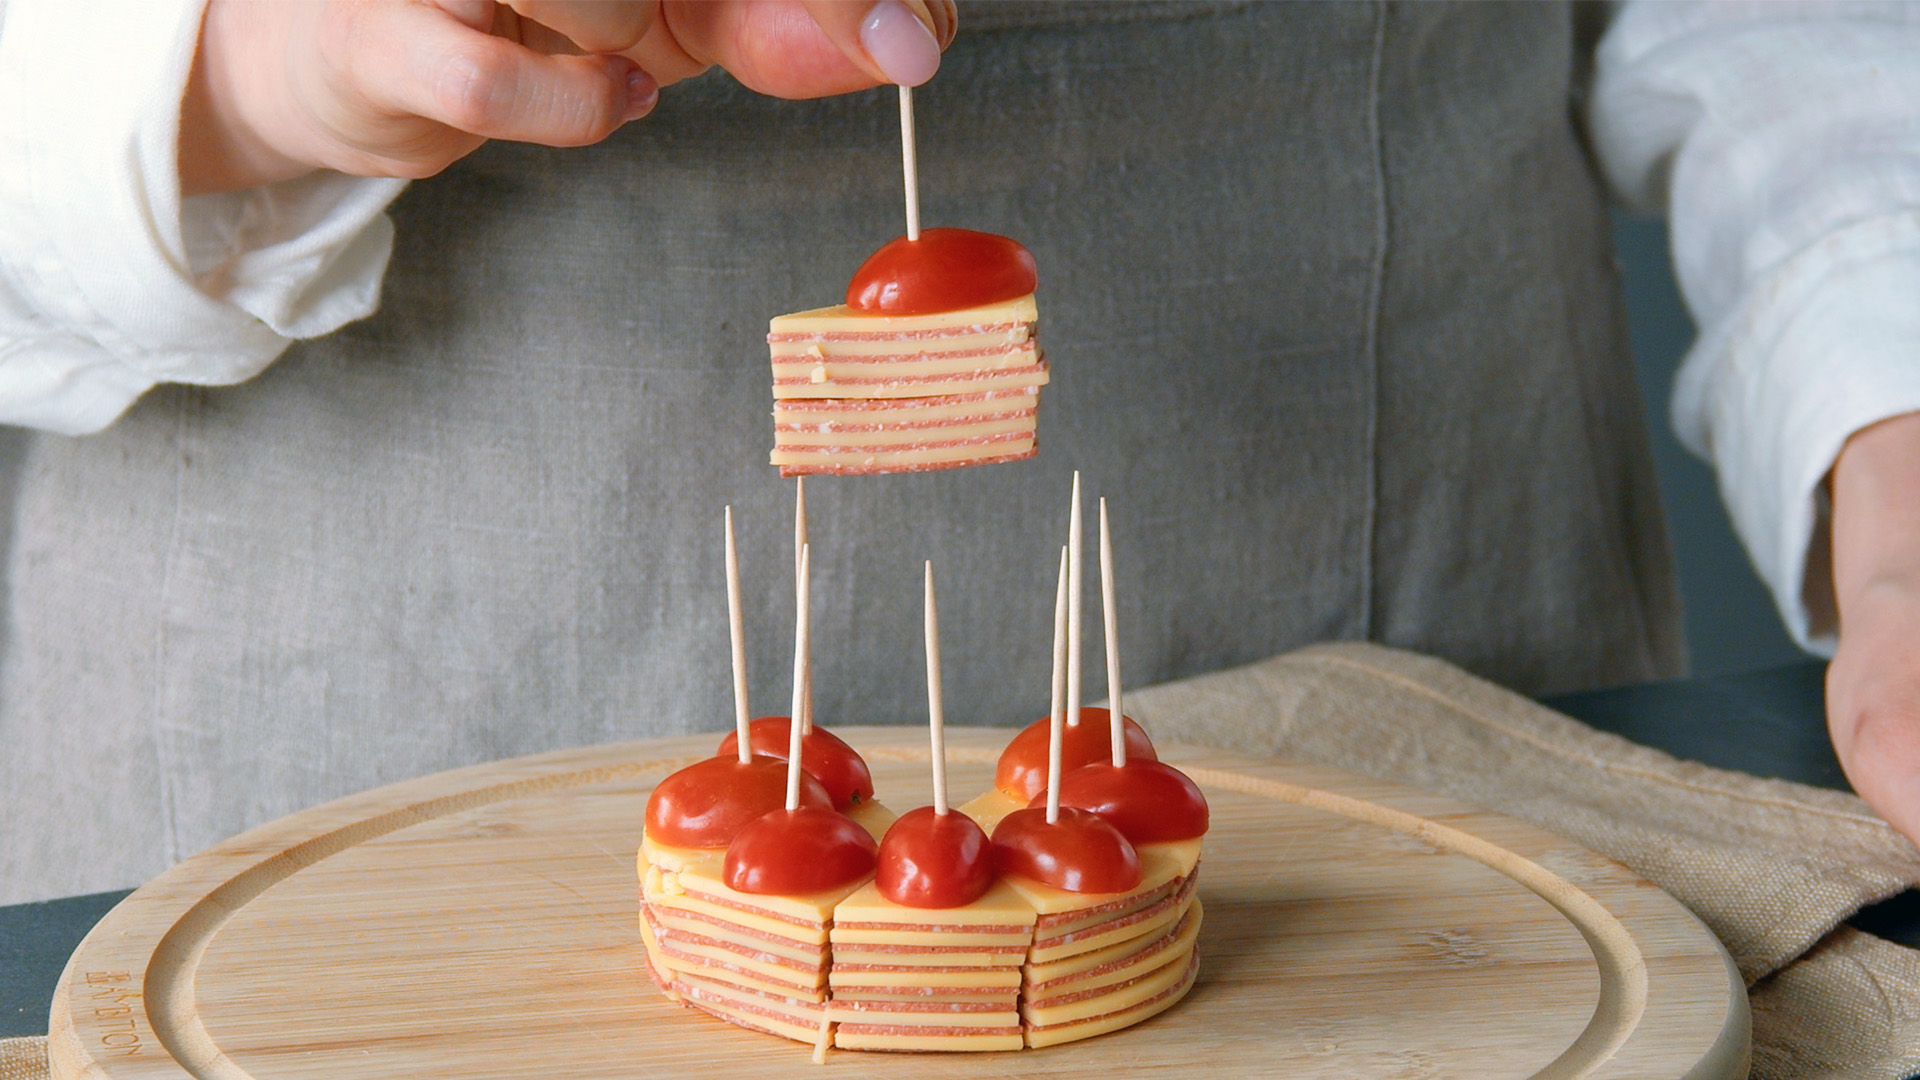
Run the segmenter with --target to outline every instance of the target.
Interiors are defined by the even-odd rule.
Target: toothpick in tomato
[[[921,231],[918,241],[902,236],[881,247],[856,271],[847,289],[847,306],[870,314],[917,315],[954,311],[1020,298],[1036,291],[1038,267],[1030,251],[1011,238],[966,229],[934,228]]]
[[[1050,718],[1043,717],[1017,734],[1003,751],[997,764],[995,784],[998,789],[1020,800],[1029,800],[1046,789],[1049,763]],[[1080,724],[1063,726],[1061,770],[1063,774],[1096,761],[1111,760],[1110,712],[1104,708],[1082,707]],[[1127,759],[1157,760],[1157,754],[1145,731],[1129,716],[1125,721]]]
[[[723,866],[724,882],[736,891],[766,895],[807,895],[861,882],[874,871],[877,846],[869,833],[852,820],[826,806],[803,806],[795,810],[777,809],[754,820],[741,829],[728,847]]]
[[[671,774],[655,787],[648,800],[645,817],[646,835],[655,842],[678,847],[710,849],[726,848],[746,825],[770,811],[785,808],[788,769],[785,761],[757,754],[743,764],[736,755],[705,759]],[[800,800],[803,807],[831,808],[832,800],[824,785],[809,775],[802,774]]]
[[[1069,892],[1092,893],[1125,892],[1139,886],[1142,873],[1138,855],[1132,844],[1111,824],[1093,812],[1062,806],[1056,823],[1047,823],[1045,808],[1017,810],[1003,818],[994,830],[991,841],[995,868],[1004,874],[1016,874]]]
[[[880,841],[875,881],[883,896],[896,903],[917,908],[950,908],[964,906],[979,898],[993,885],[994,869],[989,837],[970,817],[955,810],[940,814],[930,805],[906,813],[894,822]]]
[[[1121,766],[1097,761],[1065,773],[1060,784],[1059,804],[1063,809],[1069,806],[1100,815],[1135,845],[1198,839],[1209,827],[1209,806],[1196,784],[1181,771],[1160,761],[1131,757]],[[1031,804],[1045,810],[1046,792],[1042,791]]]
[[[802,735],[801,767],[826,787],[835,809],[846,811],[870,802],[875,794],[870,770],[859,753],[834,734],[816,725]],[[789,717],[767,716],[753,720],[749,727],[749,742],[752,753],[785,761],[790,744]],[[738,732],[729,732],[716,752],[723,757],[737,756]]]

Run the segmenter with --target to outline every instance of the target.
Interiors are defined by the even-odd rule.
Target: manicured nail
[[[918,86],[932,77],[940,64],[940,47],[931,32],[900,0],[881,0],[871,8],[861,24],[860,40],[864,49],[889,80],[902,86]]]
[[[628,120],[634,120],[648,115],[657,105],[659,98],[659,88],[654,78],[645,71],[637,68],[627,75],[626,81],[628,106],[626,115]]]

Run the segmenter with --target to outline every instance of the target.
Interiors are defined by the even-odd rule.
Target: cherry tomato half
[[[874,790],[869,768],[856,750],[817,724],[803,736],[801,762],[803,769],[823,784],[831,796],[834,808],[843,811],[872,800]],[[768,716],[753,720],[749,727],[750,750],[755,754],[786,760],[790,744],[789,718],[781,716]],[[738,732],[730,732],[723,740],[717,752],[720,757],[737,756]]]
[[[973,902],[990,888],[995,877],[989,838],[977,823],[957,810],[938,815],[930,805],[907,812],[893,823],[880,841],[875,882],[883,895],[896,903],[917,908],[954,908]]]
[[[1209,809],[1206,799],[1192,780],[1179,770],[1160,761],[1130,757],[1124,766],[1115,768],[1110,761],[1090,763],[1062,776],[1059,804],[1096,813],[1114,825],[1131,843],[1138,844],[1187,840],[1203,836],[1209,827]],[[1043,791],[1031,804],[1044,810],[1047,794]]]
[[[804,806],[794,810],[778,809],[753,820],[743,827],[728,847],[723,866],[724,881],[736,891],[765,895],[804,895],[851,884],[868,877],[874,871],[877,846],[870,834],[853,820],[825,806]]]
[[[786,804],[787,762],[755,754],[748,763],[741,764],[735,756],[707,758],[671,774],[655,787],[648,800],[645,818],[645,832],[657,842],[680,847],[713,849],[727,847],[746,824]],[[800,805],[830,809],[832,800],[820,782],[802,771]]]
[[[1017,810],[1006,816],[994,830],[991,842],[996,869],[1003,874],[1017,874],[1066,891],[1086,893],[1124,892],[1139,886],[1142,873],[1137,851],[1114,826],[1093,812],[1062,806],[1056,823],[1047,824],[1044,808]]]
[[[997,765],[995,783],[1000,790],[1021,800],[1030,800],[1045,789],[1048,776],[1050,721],[1045,716],[1018,733],[1003,751]],[[1068,725],[1063,729],[1062,752],[1062,775],[1093,762],[1111,759],[1110,712],[1105,708],[1083,707],[1080,725]],[[1142,758],[1156,761],[1158,755],[1145,732],[1132,718],[1125,718],[1125,735],[1128,759]]]
[[[1037,285],[1037,265],[1031,253],[1016,241],[1003,236],[956,228],[923,229],[918,241],[897,237],[870,256],[855,273],[847,289],[846,305],[873,314],[916,315],[959,310],[1018,298],[1033,293]]]

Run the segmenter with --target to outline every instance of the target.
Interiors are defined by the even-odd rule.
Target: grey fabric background
[[[1051,581],[1071,469],[1113,498],[1129,681],[1144,683],[1224,667],[1328,638],[1381,640],[1438,654],[1519,689],[1546,692],[1678,673],[1679,617],[1599,196],[1569,117],[1577,47],[1566,7],[1342,4],[1142,9],[1143,18],[966,33],[919,101],[925,218],[1018,236],[1042,266],[1041,317],[1056,380],[1043,396],[1041,458],[1025,465],[812,484],[817,715],[825,723],[920,722],[918,564],[932,557],[940,573],[950,719],[1013,723],[1043,711]],[[767,463],[766,317],[835,300],[858,261],[899,229],[896,116],[886,92],[805,104],[767,101],[715,76],[671,90],[656,116],[587,151],[491,145],[396,205],[399,242],[381,315],[299,348],[245,387],[156,391],[105,435],[26,443],[8,558],[8,627],[0,679],[1,902],[124,886],[244,826],[371,784],[550,746],[720,728],[730,719],[719,546],[722,505],[741,515],[756,712],[784,711],[791,597],[790,488]]]

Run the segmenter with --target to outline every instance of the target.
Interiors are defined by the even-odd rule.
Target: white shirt
[[[1850,433],[1920,406],[1920,11],[1896,5],[1641,3],[1626,4],[1601,45],[1588,118],[1603,169],[1630,202],[1670,207],[1677,276],[1702,333],[1679,375],[1673,418],[1685,443],[1715,463],[1733,520],[1797,640],[1820,651],[1832,648],[1832,601],[1824,567],[1823,479]],[[258,373],[294,339],[320,335],[374,311],[393,236],[384,210],[405,184],[324,174],[231,195],[180,197],[175,158],[179,103],[192,60],[203,0],[0,0],[0,421],[71,434],[99,431],[156,383],[234,384]]]

